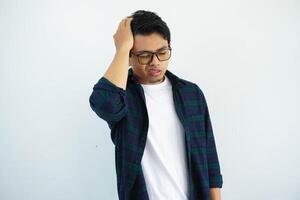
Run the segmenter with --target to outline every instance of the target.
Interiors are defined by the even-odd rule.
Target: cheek
[[[140,67],[139,70],[140,74],[146,75],[147,73],[146,68],[144,67]]]
[[[138,74],[140,76],[145,76],[146,74],[145,67],[141,66],[136,65],[132,66],[132,68],[135,74]]]

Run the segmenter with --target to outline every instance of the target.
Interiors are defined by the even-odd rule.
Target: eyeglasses
[[[130,51],[130,56],[133,55],[137,56],[139,64],[144,65],[150,64],[152,62],[154,54],[158,59],[160,61],[165,61],[170,59],[171,55],[171,47],[167,47],[169,48],[166,48],[159,50],[156,52],[144,51],[140,53],[136,54]]]

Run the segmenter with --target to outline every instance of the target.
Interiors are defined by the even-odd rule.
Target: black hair
[[[134,36],[138,34],[145,35],[149,35],[153,33],[157,33],[161,35],[164,39],[168,41],[168,44],[170,44],[170,31],[166,23],[154,12],[142,10],[139,10],[135,12],[129,17],[133,17],[133,18],[131,22],[131,28],[133,35]]]

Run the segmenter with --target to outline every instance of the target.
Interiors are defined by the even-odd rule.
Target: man
[[[148,199],[155,200],[221,200],[220,192],[223,182],[207,105],[205,98],[201,90],[196,84],[180,78],[170,72],[167,68],[171,53],[170,31],[166,23],[155,13],[149,11],[139,10],[121,21],[114,36],[116,51],[114,58],[104,75],[94,86],[89,100],[91,107],[99,117],[106,121],[111,131],[111,138],[115,146],[115,152],[118,195],[120,200],[144,200]]]

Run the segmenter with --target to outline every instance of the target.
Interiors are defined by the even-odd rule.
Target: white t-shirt
[[[164,81],[158,84],[150,85],[141,84],[144,90],[146,100],[146,104],[149,118],[149,126],[147,139],[145,148],[141,163],[148,193],[150,200],[164,200],[168,199],[175,200],[188,200],[188,177],[184,129],[176,114],[175,107],[173,100],[172,89],[172,85],[166,75]]]

